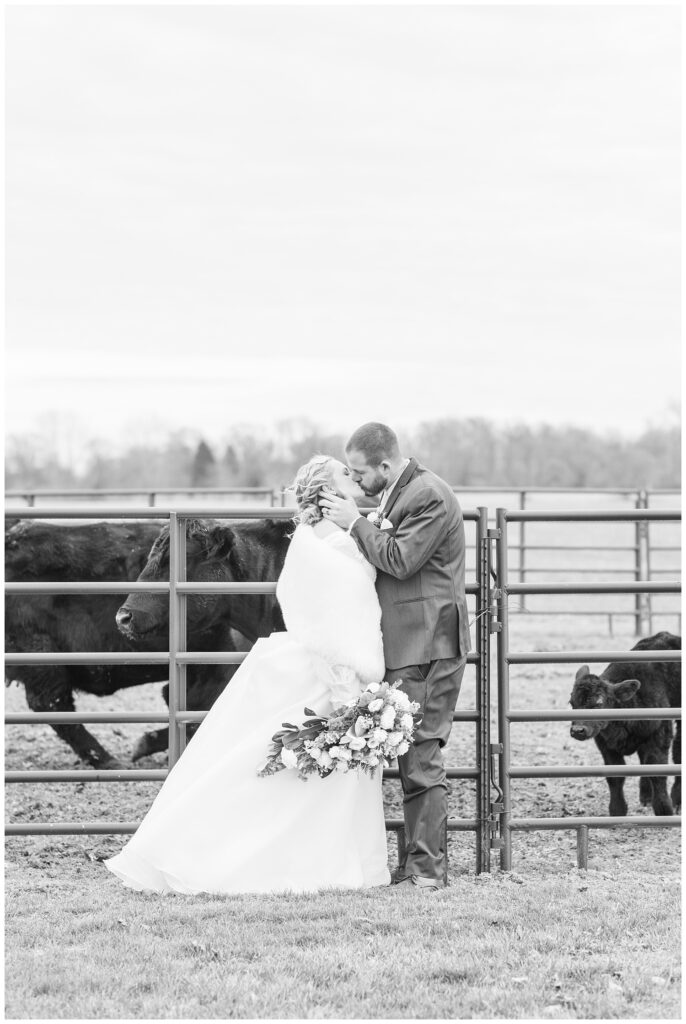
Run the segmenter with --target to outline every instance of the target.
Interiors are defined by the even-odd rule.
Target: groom
[[[462,513],[454,493],[444,481],[412,459],[402,458],[395,433],[385,424],[371,422],[355,430],[345,448],[350,474],[368,496],[380,495],[379,507],[369,520],[362,515],[352,499],[340,498],[330,490],[322,491],[321,504],[325,517],[350,532],[363,555],[378,570],[376,585],[382,612],[382,628],[387,681],[402,679],[401,689],[421,705],[422,720],[409,751],[397,759],[404,793],[406,856],[397,873],[396,883],[422,893],[435,891],[443,884],[446,853],[443,843],[444,825],[447,818],[447,785],[441,750],[448,740],[470,643],[465,593],[465,543]]]

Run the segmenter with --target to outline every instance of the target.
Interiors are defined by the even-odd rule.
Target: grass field
[[[91,842],[63,852],[8,865],[7,1014],[9,1018],[401,1018],[626,1018],[679,1019],[679,949],[676,876],[627,870],[530,872],[511,876],[463,875],[439,895],[418,897],[390,888],[353,893],[274,897],[161,897],[131,894],[84,856]]]
[[[7,839],[6,868],[7,1017],[14,1018],[408,1018],[680,1018],[680,838],[678,829],[638,829],[591,832],[589,871],[577,872],[574,832],[515,833],[512,874],[501,873],[494,854],[491,875],[475,875],[475,837],[470,833],[450,834],[450,888],[420,901],[391,889],[301,897],[160,897],[130,893],[99,862],[120,848],[121,837],[32,837]],[[158,787],[155,783],[8,786],[7,815],[13,820],[140,820]],[[556,816],[607,813],[607,786],[603,779],[514,780],[514,814]],[[599,763],[596,746],[570,740],[566,722],[512,726],[513,763]],[[512,672],[512,704],[516,707],[565,707],[574,666],[524,666]],[[71,767],[75,760],[48,727],[7,727],[7,763],[10,768]],[[474,764],[474,724],[456,722],[446,754],[450,765]],[[161,707],[158,684],[116,694],[108,704],[121,709]],[[119,756],[126,757],[140,726],[93,727]],[[474,816],[474,786],[468,782],[452,781],[449,813],[460,818]],[[570,638],[550,633],[520,637],[522,648],[570,646]],[[401,816],[400,784],[384,782],[387,816]],[[626,782],[630,814],[650,814],[638,805],[638,780]],[[473,673],[467,672],[459,707],[473,706]],[[608,647],[607,636],[574,637],[574,646]],[[8,711],[24,707],[23,692],[15,685],[8,692]],[[104,702],[83,696],[79,708],[100,708]],[[140,766],[163,766],[164,757],[156,754]],[[618,650],[631,646],[632,637],[613,638]],[[389,835],[389,860],[395,860],[395,838]]]
[[[574,832],[515,833],[512,874],[501,873],[494,854],[491,874],[475,875],[475,838],[470,832],[450,834],[450,888],[420,899],[392,889],[295,897],[162,897],[128,892],[99,862],[122,847],[122,837],[30,837],[6,840],[6,1014],[11,1019],[144,1018],[463,1018],[680,1019],[680,837],[678,829],[591,831],[589,871],[577,871]],[[9,820],[140,820],[158,789],[157,783],[7,786],[6,813]],[[609,638],[605,619],[561,614],[543,619],[520,615],[512,617],[511,646],[517,650],[628,649],[635,643],[630,604]],[[606,815],[608,798],[604,779],[514,779],[512,812],[517,816]],[[513,764],[600,764],[596,745],[571,741],[568,722],[512,725]],[[566,708],[576,665],[513,666],[510,697],[513,708]],[[77,762],[48,726],[6,727],[6,759],[8,769],[70,768]],[[80,710],[163,710],[159,683],[119,693],[107,701],[81,695]],[[445,756],[448,765],[474,765],[475,724],[456,722]],[[142,725],[92,726],[112,752],[126,760]],[[475,817],[473,783],[451,782],[450,816]],[[399,782],[383,783],[387,817],[403,814]],[[468,667],[458,708],[474,707],[474,670]],[[651,815],[638,804],[638,779],[626,781],[629,814]],[[7,692],[6,710],[25,710],[23,690],[14,684]],[[163,755],[140,761],[139,767],[163,767]],[[676,619],[655,622],[654,628],[676,628]],[[492,740],[496,740],[496,695],[493,695]],[[567,599],[566,607],[585,608],[580,597]],[[395,861],[395,837],[389,836],[389,860]],[[600,553],[592,564],[610,569]]]

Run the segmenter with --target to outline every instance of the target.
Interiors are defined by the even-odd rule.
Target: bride
[[[276,590],[287,630],[258,640],[197,731],[185,752],[170,772],[143,822],[122,851],[104,864],[130,888],[160,892],[201,893],[311,892],[324,888],[363,888],[389,884],[380,770],[374,778],[357,771],[299,779],[296,772],[287,769],[265,778],[256,774],[266,760],[271,736],[285,722],[302,723],[305,707],[327,716],[333,705],[355,699],[368,684],[383,679],[384,669],[379,606],[374,586],[375,573],[346,532],[323,519],[317,502],[322,488],[329,487],[346,497],[362,498],[362,492],[342,463],[328,456],[315,456],[296,473],[295,488],[298,511],[295,530]]]

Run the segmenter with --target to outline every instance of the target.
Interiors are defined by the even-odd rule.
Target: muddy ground
[[[97,820],[139,822],[160,786],[157,782],[136,783],[14,784],[6,786],[6,820],[12,822]],[[589,868],[626,867],[661,874],[679,870],[680,830],[671,828],[591,830]],[[513,779],[513,816],[522,817],[605,816],[608,812],[607,783],[599,778]],[[599,765],[603,762],[593,742],[580,743],[570,738],[568,722],[515,723],[511,727],[512,765]],[[109,856],[121,847],[122,836],[10,837],[5,844],[8,871],[28,862],[50,868],[64,860]],[[60,741],[49,726],[6,726],[6,768],[15,770],[66,769],[82,767],[70,749]],[[576,665],[514,666],[511,672],[511,708],[566,708]],[[528,869],[566,872],[576,864],[576,832],[543,830],[514,833],[512,869],[525,875]],[[513,630],[512,647],[521,650],[627,650],[634,644],[634,637],[581,632],[561,620],[557,629],[549,619],[544,631],[524,622]],[[77,697],[78,710],[164,711],[160,684],[150,684],[100,699],[84,694]],[[455,723],[445,757],[448,766],[475,765],[475,723]],[[128,761],[133,744],[145,725],[88,726],[114,755]],[[451,876],[476,871],[476,850],[474,833],[452,833],[448,844]],[[475,818],[475,785],[469,781],[451,780],[449,810],[451,817]],[[401,783],[389,779],[383,784],[387,818],[402,817]],[[638,804],[638,778],[628,779],[625,787],[630,814],[650,817],[653,811]],[[458,706],[462,711],[474,707],[474,669],[468,666]],[[6,711],[26,711],[23,689],[14,683],[6,691]],[[167,755],[158,754],[136,763],[137,768],[165,768]],[[496,697],[493,693],[492,742],[497,742]],[[389,835],[389,858],[395,862],[395,836]],[[500,868],[497,852],[491,858],[493,872]]]

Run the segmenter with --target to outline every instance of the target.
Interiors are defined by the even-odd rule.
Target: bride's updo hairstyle
[[[323,487],[332,487],[332,469],[333,457],[324,455],[315,455],[304,465],[299,468],[292,485],[298,507],[298,512],[294,518],[294,522],[298,524],[304,523],[311,525],[323,519],[323,514],[319,504],[319,497]]]

